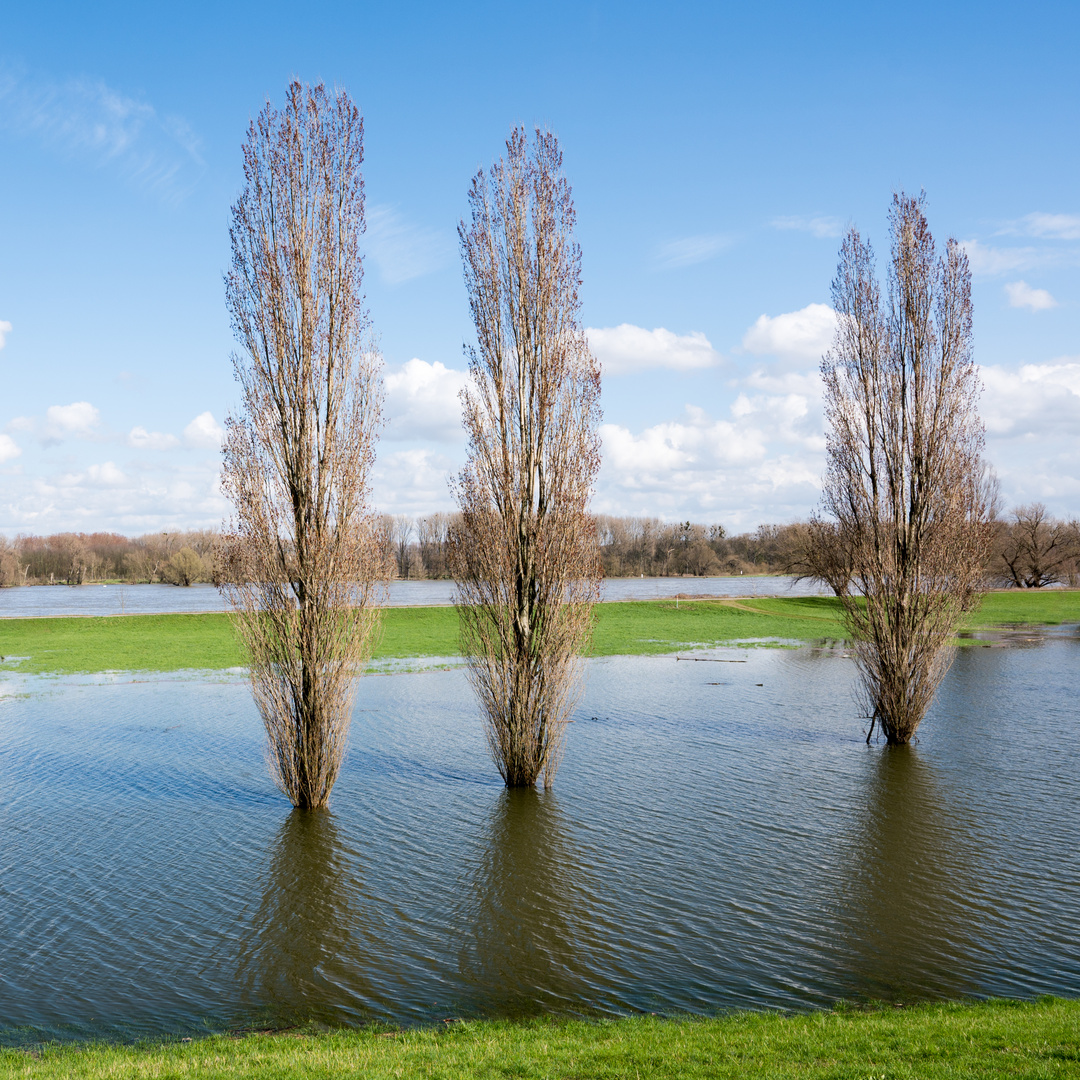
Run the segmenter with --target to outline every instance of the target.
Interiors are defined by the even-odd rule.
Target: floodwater
[[[207,584],[178,587],[167,585],[96,585],[75,586],[35,586],[0,589],[0,617],[83,616],[164,613],[195,613],[225,611],[227,606],[215,587]],[[660,599],[679,595],[738,596],[797,596],[824,595],[823,587],[818,584],[783,576],[729,576],[723,577],[689,578],[673,577],[608,579],[603,584],[603,599],[611,601]],[[437,580],[395,580],[390,582],[385,599],[388,606],[444,606],[453,603],[454,582]]]
[[[841,649],[716,650],[705,663],[654,657],[593,660],[554,791],[506,792],[489,762],[465,674],[461,669],[366,678],[360,691],[348,756],[327,813],[294,813],[265,775],[260,723],[243,680],[222,676],[56,678],[4,676],[0,691],[0,1042],[182,1034],[298,1021],[424,1023],[455,1017],[816,1008],[838,1000],[1080,993],[1080,745],[1075,734],[1080,685],[1080,639],[1074,626],[1016,647],[978,645],[962,650],[913,747],[865,746],[852,697],[853,666]]]

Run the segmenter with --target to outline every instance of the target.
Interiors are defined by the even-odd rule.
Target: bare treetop
[[[981,388],[972,353],[972,314],[969,267],[964,250],[951,238],[939,257],[924,214],[924,197],[894,196],[890,219],[893,243],[888,272],[888,296],[883,304],[875,273],[872,248],[853,227],[844,238],[832,295],[839,322],[834,346],[822,362],[828,438],[823,507],[833,522],[816,522],[812,549],[817,573],[840,595],[866,687],[868,715],[881,724],[889,742],[907,742],[923,716],[949,663],[948,641],[979,586],[990,533],[993,493],[982,459],[984,436],[977,406]]]
[[[489,742],[501,773],[509,785],[532,785],[541,773],[551,783],[561,747],[563,729],[576,696],[577,659],[591,628],[590,605],[598,592],[599,568],[594,525],[586,511],[599,463],[600,371],[579,321],[580,250],[573,237],[574,207],[555,135],[537,130],[531,145],[523,129],[515,129],[507,141],[507,157],[475,177],[469,191],[471,220],[458,228],[477,344],[468,350],[470,381],[462,395],[469,458],[454,487],[462,516],[453,533],[452,558],[462,624],[463,650],[470,659],[470,674],[487,718]]]
[[[242,391],[242,410],[227,420],[222,485],[234,504],[235,518],[225,542],[224,588],[237,611],[237,625],[250,653],[253,691],[267,728],[271,763],[279,782],[298,807],[325,804],[342,759],[354,682],[367,656],[373,631],[372,588],[382,573],[374,521],[367,505],[369,477],[381,415],[381,369],[363,304],[360,238],[364,230],[362,119],[347,95],[291,84],[282,112],[268,104],[250,127],[244,150],[245,189],[232,210],[232,268],[226,279],[226,297],[236,335],[243,348],[232,360]]]

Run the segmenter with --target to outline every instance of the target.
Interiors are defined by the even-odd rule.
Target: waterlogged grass
[[[1063,623],[1080,623],[1080,590],[1053,589],[1049,590],[1008,590],[989,593],[984,596],[979,610],[967,621],[971,629],[1033,625],[1057,625]]]
[[[673,600],[615,603],[598,605],[592,652],[596,656],[668,653],[679,648],[768,639],[804,641],[843,637],[843,630],[838,620],[839,608],[832,597],[748,599],[722,598],[695,601]]]
[[[149,670],[166,672],[190,668],[219,670],[241,665],[244,661],[228,617],[222,614],[170,614],[105,617],[0,619],[0,653],[6,658],[1,669],[35,673],[78,673],[114,670]]]
[[[115,670],[149,670],[165,672],[189,669],[219,670],[242,666],[246,662],[228,615],[215,613],[87,617],[0,619],[0,652],[5,658],[0,668],[29,673],[88,673]],[[392,608],[384,611],[375,659],[457,655],[458,651],[458,623],[454,608]]]
[[[82,618],[0,619],[0,668],[30,673],[85,673],[115,670],[220,670],[244,665],[244,659],[227,614],[173,614]],[[843,638],[837,602],[830,597],[673,600],[598,604],[592,656],[658,654],[704,646],[740,642],[793,642]],[[451,607],[385,609],[375,660],[455,656],[459,652],[457,615]],[[967,630],[1080,622],[1080,591],[1057,590],[1040,592],[1002,592],[986,595],[979,610],[966,621]]]
[[[214,1037],[190,1042],[123,1046],[72,1046],[0,1051],[0,1076],[35,1078],[173,1077],[284,1078],[365,1077],[476,1078],[696,1078],[919,1078],[923,1080],[965,1077],[1046,1078],[1076,1076],[1080,1070],[1080,1002],[1044,999],[1031,1003],[933,1004],[910,1008],[789,1015],[746,1013],[705,1020],[625,1019],[607,1022],[559,1021],[453,1023],[437,1029],[396,1032],[370,1030]]]

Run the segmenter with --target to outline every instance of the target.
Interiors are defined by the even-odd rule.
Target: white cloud
[[[1074,240],[1080,239],[1080,215],[1033,212],[1006,227],[1002,232],[1042,238]]]
[[[612,328],[588,328],[586,332],[592,349],[600,361],[604,375],[624,374],[649,369],[661,368],[682,371],[700,370],[717,365],[722,360],[702,331],[679,335],[663,328],[649,330],[625,323]]]
[[[159,432],[148,432],[143,426],[137,426],[132,429],[127,438],[128,445],[137,449],[158,450],[166,450],[171,449],[179,445],[180,440],[173,435]]]
[[[687,407],[687,421],[673,421],[657,424],[636,435],[621,425],[605,424],[601,427],[605,468],[623,475],[623,483],[628,486],[653,486],[664,475],[673,472],[712,470],[722,465],[744,464],[761,460],[766,452],[761,433],[752,429],[740,430],[733,421],[713,420],[699,407]]]
[[[388,419],[385,439],[428,439],[451,442],[462,439],[461,410],[458,395],[467,382],[467,372],[448,368],[438,361],[431,364],[414,357],[396,371],[384,375],[386,394],[385,413]]]
[[[744,350],[755,355],[772,355],[788,361],[803,362],[818,362],[826,351],[832,346],[836,327],[836,316],[832,308],[825,304],[813,303],[800,310],[771,317],[763,314],[745,334],[742,343]]]
[[[217,463],[180,457],[179,461],[158,458],[133,464],[133,469],[123,469],[114,461],[65,468],[55,473],[24,469],[21,474],[6,476],[1,505],[4,526],[11,531],[21,530],[44,534],[61,531],[95,531],[103,528],[133,535],[166,529],[219,527],[229,508],[220,491],[220,469]]]
[[[808,371],[779,371],[758,369],[743,378],[742,384],[751,389],[774,395],[799,395],[811,401],[820,401],[822,390],[822,383],[819,369],[815,367]]]
[[[966,252],[972,272],[976,274],[991,276],[1030,269],[1045,260],[1034,247],[997,248],[984,245],[975,239],[961,241],[961,246]]]
[[[603,459],[595,504],[597,512],[717,520],[741,529],[763,521],[781,521],[808,514],[816,501],[825,451],[820,405],[807,394],[751,395],[740,393],[729,409],[730,419],[715,419],[699,407],[687,405],[683,419],[656,424],[636,433],[619,424],[602,425]]]
[[[699,234],[668,242],[660,246],[658,253],[658,262],[662,269],[674,269],[699,264],[710,260],[732,244],[731,238],[721,234]]]
[[[429,448],[412,448],[379,455],[374,466],[372,481],[372,503],[380,512],[418,515],[455,509],[448,483],[450,477],[460,469],[463,462],[457,458],[445,455]]]
[[[12,324],[8,321],[0,320],[0,349],[4,348],[6,335],[10,333],[13,329]]]
[[[124,474],[112,461],[99,464],[91,464],[87,470],[87,477],[90,483],[96,486],[113,487],[121,485],[127,482],[127,478]]]
[[[1080,452],[1075,435],[1080,428],[1080,356],[1066,356],[1041,364],[1026,364],[1016,368],[997,365],[980,368],[985,390],[979,408],[987,429],[987,457],[995,465],[1001,484],[1005,506],[1043,500],[1054,515],[1074,517],[1080,504]]]
[[[82,156],[100,165],[116,168],[134,185],[147,188],[170,200],[181,198],[197,181],[204,170],[199,141],[187,123],[177,116],[160,116],[151,104],[128,96],[97,79],[73,79],[59,83],[8,67],[0,72],[0,125],[35,139],[62,153]]]
[[[838,218],[827,216],[785,216],[774,218],[771,223],[772,227],[781,230],[793,230],[809,232],[816,238],[835,238],[841,236],[843,231],[843,222]]]
[[[195,417],[184,429],[183,433],[185,440],[189,445],[197,448],[218,449],[224,436],[224,430],[216,421],[211,412],[207,411]]]
[[[396,285],[434,272],[449,264],[453,254],[453,242],[448,234],[411,223],[392,205],[376,205],[367,209],[367,229],[369,252],[385,281]]]
[[[0,434],[0,463],[8,461],[21,455],[22,451],[10,436],[5,434]]]
[[[55,405],[47,408],[45,422],[41,438],[45,444],[56,444],[69,437],[87,438],[93,435],[100,422],[99,410],[90,403],[84,401],[63,405]]]
[[[1047,290],[1032,288],[1025,281],[1021,280],[1016,282],[1005,284],[1005,290],[1009,299],[1009,306],[1019,308],[1026,307],[1033,311],[1045,310],[1055,307],[1059,304]]]
[[[1049,363],[1024,365],[1017,369],[997,365],[981,367],[984,390],[980,410],[989,435],[999,438],[1016,438],[1037,439],[1059,435],[1073,436],[1080,427],[1080,357],[1063,357]]]

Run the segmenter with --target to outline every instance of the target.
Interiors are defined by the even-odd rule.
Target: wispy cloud
[[[667,242],[659,247],[657,255],[658,265],[663,269],[674,269],[695,265],[709,261],[732,244],[731,238],[722,234],[699,234]]]
[[[1030,269],[1047,261],[1045,255],[1033,247],[1013,247],[1005,248],[988,246],[975,239],[961,241],[961,247],[965,250],[973,273],[990,276],[1026,270]]]
[[[1005,226],[1000,232],[1007,235],[1018,235],[1049,239],[1080,240],[1080,215],[1072,214],[1059,214],[1040,212],[1033,212]]]
[[[163,451],[172,449],[179,445],[179,441],[174,435],[158,432],[149,432],[144,426],[137,426],[132,428],[127,438],[128,445],[136,449],[143,450]]]
[[[87,479],[91,485],[102,487],[116,487],[127,483],[127,477],[113,462],[110,461],[98,464],[91,464],[87,470]]]
[[[808,232],[816,238],[833,238],[841,236],[843,229],[843,222],[838,218],[829,216],[819,215],[817,216],[785,216],[774,218],[770,223],[773,228],[781,230],[791,230]]]
[[[449,234],[412,223],[392,205],[377,205],[367,207],[367,231],[369,252],[384,280],[393,285],[400,284],[442,269],[451,261],[453,254],[453,242]]]
[[[1058,302],[1047,290],[1032,288],[1025,281],[1021,280],[1016,282],[1005,284],[1005,290],[1009,299],[1010,306],[1016,308],[1027,308],[1033,311],[1047,310],[1058,306]]]
[[[151,104],[118,91],[99,79],[81,78],[58,82],[30,75],[21,69],[0,68],[0,126],[38,142],[58,153],[88,160],[98,166],[115,168],[131,184],[151,191],[167,201],[179,201],[194,185],[205,170],[198,137],[182,117],[159,114]]]
[[[8,321],[0,320],[0,349],[4,348],[6,336],[13,330],[12,324]]]

